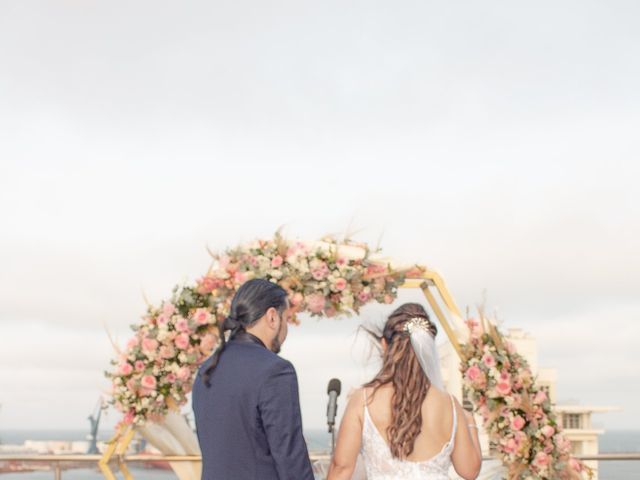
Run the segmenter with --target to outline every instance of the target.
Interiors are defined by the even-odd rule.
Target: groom
[[[193,405],[198,437],[202,454],[203,470],[202,480],[314,480],[306,444],[303,435],[296,374],[292,364],[277,355],[287,335],[287,322],[291,316],[286,291],[279,286],[263,279],[253,279],[240,286],[233,299],[230,314],[221,328],[221,344],[213,355],[202,364],[195,381],[193,391]],[[223,339],[226,330],[231,330],[228,343]]]

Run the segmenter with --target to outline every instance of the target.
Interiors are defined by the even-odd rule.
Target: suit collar
[[[241,343],[247,343],[251,344],[252,343],[261,346],[266,349],[267,348],[263,341],[256,336],[252,334],[245,331],[240,331],[236,333],[230,341]]]

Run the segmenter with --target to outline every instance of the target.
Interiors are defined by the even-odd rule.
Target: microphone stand
[[[335,430],[333,425],[332,425],[328,428],[330,428],[331,438],[331,456],[333,456],[335,448]]]

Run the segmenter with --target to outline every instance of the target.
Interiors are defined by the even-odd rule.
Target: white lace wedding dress
[[[444,445],[439,453],[428,460],[417,462],[405,460],[399,460],[393,457],[387,444],[377,429],[371,418],[365,401],[362,441],[362,455],[366,471],[367,480],[449,480],[448,472],[451,466],[451,454],[454,448],[454,440],[457,424],[457,416],[452,396],[453,422],[451,435],[449,441]]]

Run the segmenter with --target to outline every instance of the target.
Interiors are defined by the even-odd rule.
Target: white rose
[[[273,278],[277,279],[281,279],[283,276],[283,272],[279,270],[271,270],[269,273],[269,275]]]
[[[270,270],[271,266],[271,260],[264,256],[259,256],[258,258],[257,256],[258,267],[260,271],[265,272]]]
[[[294,268],[303,274],[309,272],[309,265],[306,259],[303,258],[296,262],[295,261]]]
[[[343,294],[341,297],[341,301],[342,305],[348,308],[352,308],[354,303],[354,299],[353,295],[349,294]]]

